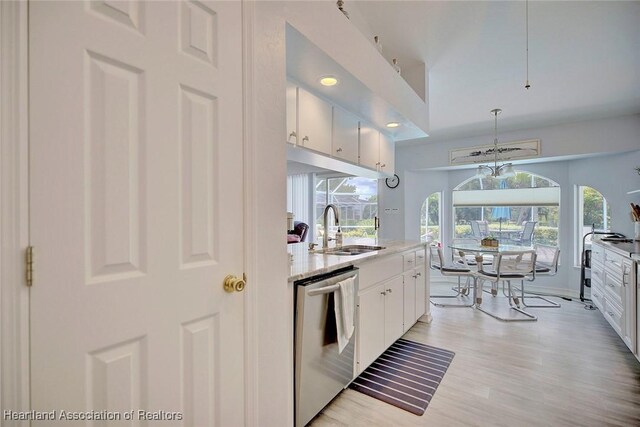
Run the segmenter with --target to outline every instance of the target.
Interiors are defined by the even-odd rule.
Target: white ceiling
[[[389,59],[397,57],[402,68],[424,62],[429,70],[430,136],[421,143],[490,133],[494,127],[490,109],[502,107],[503,113],[499,119],[499,130],[515,130],[640,112],[640,1],[530,1],[529,6],[529,79],[532,89],[524,90],[526,76],[525,35],[525,1],[355,1],[345,1],[345,8],[351,11],[351,19],[367,37],[379,36],[383,46],[383,55]]]

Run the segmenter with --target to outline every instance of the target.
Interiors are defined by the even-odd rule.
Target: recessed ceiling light
[[[324,86],[333,86],[337,84],[338,83],[338,79],[332,76],[325,76],[321,78],[320,79],[320,83]]]
[[[396,128],[400,126],[400,123],[396,122],[388,122],[386,125],[387,128]]]

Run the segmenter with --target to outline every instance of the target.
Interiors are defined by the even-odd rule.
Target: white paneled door
[[[90,425],[155,425],[215,426],[236,426],[244,424],[244,294],[223,291],[223,278],[228,274],[243,276],[242,116],[241,2],[31,1],[29,9],[30,61],[30,104],[31,242],[35,249],[35,283],[31,290],[31,353],[32,409],[40,411],[66,411],[120,414],[122,422],[95,422]],[[123,419],[134,410],[132,420]]]

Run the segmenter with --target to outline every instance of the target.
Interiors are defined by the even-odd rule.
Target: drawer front
[[[403,257],[404,271],[410,270],[414,268],[416,264],[416,255],[415,251],[414,251],[403,254]]]
[[[423,248],[422,250],[417,250],[415,253],[416,264],[417,266],[425,264],[426,260],[426,252]]]
[[[607,299],[613,301],[616,305],[621,306],[624,289],[621,282],[617,280],[618,279],[607,272],[605,275],[604,285],[605,295]]]
[[[605,250],[605,267],[607,274],[611,274],[615,276],[617,280],[622,281],[623,263],[624,257],[618,254],[608,250]]]
[[[398,254],[380,258],[378,258],[369,262],[364,263],[358,266],[360,270],[359,275],[359,289],[363,290],[382,281],[397,275],[403,274],[403,256]]]
[[[604,263],[605,254],[604,256],[604,248],[597,244],[593,244],[591,250],[592,250],[591,257],[592,264],[594,261],[599,263],[602,264]]]
[[[621,313],[616,306],[607,302],[605,305],[603,312],[605,318],[619,335],[622,336],[623,328],[623,319]]]
[[[604,286],[605,276],[604,269],[602,268],[595,268],[595,265],[591,270],[591,282],[594,287],[594,283],[602,287]]]
[[[598,286],[593,286],[593,282],[592,281],[591,296],[592,302],[594,303],[596,307],[598,307],[603,314],[604,312],[604,308],[605,300],[604,293],[602,287]]]

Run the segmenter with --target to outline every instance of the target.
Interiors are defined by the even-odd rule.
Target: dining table
[[[483,265],[483,259],[484,255],[495,255],[507,252],[532,250],[533,246],[521,245],[500,244],[499,246],[485,246],[480,243],[472,243],[466,242],[464,243],[454,243],[449,245],[450,249],[457,251],[462,259],[468,254],[474,254],[478,270],[482,269]],[[477,278],[474,274],[474,284],[475,304],[477,309],[482,303],[482,291],[478,293],[477,290]],[[491,292],[493,296],[497,295],[497,288],[492,288]]]

